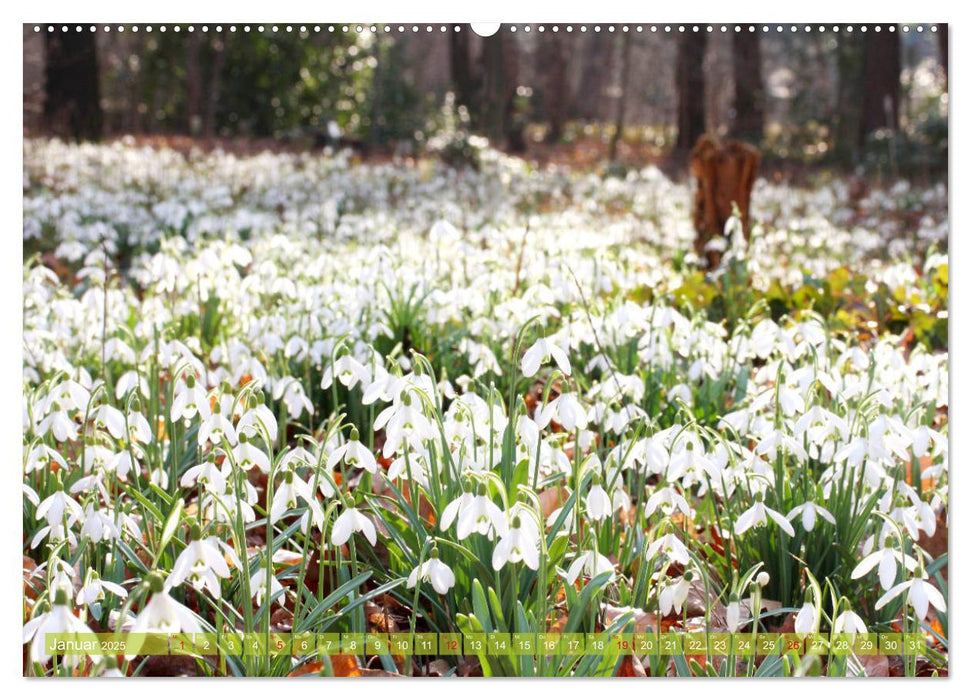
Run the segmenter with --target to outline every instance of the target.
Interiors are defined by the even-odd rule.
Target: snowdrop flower
[[[739,597],[734,591],[730,596],[730,601],[726,609],[726,624],[728,631],[733,634],[738,632],[741,622],[741,609]]]
[[[437,593],[444,596],[455,584],[455,577],[451,568],[439,560],[438,547],[433,547],[430,558],[412,570],[407,580],[407,588],[414,588],[419,581],[430,582]]]
[[[171,416],[173,421],[182,419],[190,420],[198,414],[203,419],[208,418],[211,412],[209,399],[204,389],[198,384],[195,375],[189,374],[184,381],[178,385],[171,409]]]
[[[350,439],[332,451],[325,466],[331,472],[343,459],[349,467],[359,467],[373,474],[377,472],[377,464],[374,456],[368,448],[359,441],[359,435],[356,428],[352,428]]]
[[[614,571],[614,566],[608,558],[593,550],[587,550],[579,554],[574,560],[566,573],[566,580],[570,585],[574,584],[582,572],[588,577],[593,578],[603,573]]]
[[[184,472],[179,482],[182,488],[188,489],[197,484],[203,485],[206,490],[219,494],[226,492],[226,479],[221,469],[214,460],[210,459],[201,464],[191,467]]]
[[[515,515],[512,520],[510,528],[502,537],[493,552],[492,565],[496,571],[500,570],[507,562],[511,563],[524,562],[527,567],[537,571],[539,564],[538,542],[529,535],[533,534],[523,527],[520,515]]]
[[[794,626],[795,632],[801,634],[808,634],[816,631],[818,627],[818,612],[814,603],[808,600],[800,609],[795,619]]]
[[[486,493],[486,485],[481,483],[478,493],[467,507],[463,509],[458,519],[457,534],[458,539],[465,539],[474,532],[493,538],[494,534],[505,536],[508,530],[508,526],[505,513],[489,499]]]
[[[794,508],[787,514],[786,518],[790,521],[801,514],[801,521],[804,529],[808,532],[812,531],[816,523],[816,519],[817,515],[821,517],[828,522],[834,525],[836,524],[835,518],[828,510],[823,507],[811,502],[807,502]]]
[[[586,510],[589,517],[593,520],[599,522],[610,516],[612,511],[612,502],[610,497],[601,484],[601,480],[599,475],[594,475],[592,485],[585,499]]]
[[[678,537],[672,533],[668,533],[652,543],[648,548],[645,555],[648,560],[653,559],[663,548],[663,554],[669,563],[676,563],[686,567],[690,561],[690,556],[686,547]]]
[[[214,445],[219,445],[224,437],[231,446],[238,442],[238,437],[235,429],[229,419],[218,413],[211,413],[203,419],[198,432],[198,442],[199,446],[205,448],[211,443]]]
[[[685,572],[683,576],[666,586],[661,592],[659,596],[659,604],[660,610],[663,615],[670,615],[673,611],[680,614],[690,591],[691,584],[694,574],[690,570]]]
[[[671,486],[664,486],[655,491],[649,498],[645,507],[644,513],[646,517],[650,517],[659,507],[665,516],[671,516],[677,509],[687,516],[691,515],[691,509],[684,496]]]
[[[367,368],[352,356],[348,354],[340,357],[324,371],[320,387],[327,390],[332,384],[335,373],[339,382],[348,389],[352,389],[359,383],[366,385],[371,382],[371,374]]]
[[[554,418],[566,430],[585,429],[588,423],[588,417],[586,411],[580,403],[575,394],[571,393],[561,394],[551,401],[541,410],[536,418],[536,423],[542,428],[546,428]]]
[[[126,423],[124,414],[119,410],[107,404],[103,404],[94,412],[93,417],[96,424],[105,426],[114,439],[120,439],[125,436],[126,428]]]
[[[250,440],[260,436],[268,439],[272,442],[278,438],[278,423],[271,410],[265,404],[258,403],[245,412],[240,418],[236,426],[236,432],[240,439],[244,436]]]
[[[297,507],[297,498],[301,499],[311,507],[319,507],[314,499],[309,485],[291,471],[286,471],[282,482],[275,488],[270,514],[270,523],[276,523],[286,511]]]
[[[563,374],[569,376],[572,372],[567,352],[553,341],[551,337],[539,339],[527,350],[522,359],[522,373],[524,377],[531,377],[535,375],[541,365],[547,363],[552,357]]]
[[[36,471],[43,472],[52,469],[58,468],[67,470],[68,466],[61,454],[57,451],[44,444],[38,444],[29,451],[24,466],[24,472],[29,473]]]
[[[75,635],[92,634],[92,630],[75,616],[69,604],[70,594],[67,589],[57,588],[54,593],[54,600],[50,610],[31,619],[23,627],[22,644],[30,643],[30,658],[32,662],[46,664],[53,656],[46,651],[46,634]],[[80,664],[81,657],[77,655],[66,655],[61,657],[66,667],[75,668]],[[99,655],[89,655],[96,664],[101,659]]]
[[[362,532],[367,540],[372,546],[376,544],[376,531],[373,523],[365,515],[355,508],[347,508],[337,519],[333,525],[331,541],[333,545],[340,546],[346,543],[354,532]]]
[[[78,592],[75,601],[79,605],[90,605],[105,599],[106,591],[122,599],[127,598],[128,592],[123,587],[115,583],[101,579],[97,572],[93,570],[89,570],[86,582]]]
[[[48,524],[53,527],[62,525],[65,512],[76,520],[84,520],[84,512],[79,504],[61,489],[42,501],[37,507],[34,517],[38,520],[46,517]]]
[[[115,540],[121,535],[109,511],[101,509],[95,510],[93,505],[89,504],[86,509],[84,519],[84,523],[80,532],[81,537],[88,537],[92,542],[97,543],[103,540]]]
[[[288,414],[291,419],[297,419],[305,412],[313,416],[314,410],[313,405],[306,395],[301,383],[292,377],[284,377],[274,382],[273,395],[274,400],[281,400],[287,408]]]
[[[833,622],[832,632],[835,634],[843,633],[856,634],[867,634],[867,628],[863,620],[855,613],[849,610],[847,610],[837,616]]]
[[[926,580],[926,572],[919,566],[915,571],[912,579],[898,584],[889,589],[876,603],[875,610],[880,610],[892,600],[906,593],[906,602],[912,606],[919,620],[925,620],[927,615],[929,604],[941,612],[946,612],[946,603],[940,591]]]
[[[440,528],[443,532],[448,530],[451,525],[455,520],[467,507],[471,505],[475,497],[471,491],[464,487],[462,494],[447,505],[443,511],[440,522]]]
[[[884,547],[864,557],[851,573],[851,579],[860,579],[876,567],[878,571],[878,577],[882,588],[886,591],[892,587],[897,576],[897,568],[899,563],[907,570],[914,571],[919,563],[911,556],[902,554],[900,550],[894,546],[894,541],[892,537],[886,537]]]
[[[266,567],[261,564],[256,572],[250,577],[250,589],[252,597],[255,599],[257,606],[261,606],[266,595]],[[279,592],[285,590],[276,577],[271,575],[270,578],[270,597],[274,598]],[[275,598],[275,602],[282,605],[285,597]]]
[[[780,513],[766,506],[763,502],[764,495],[759,491],[755,495],[756,500],[750,508],[740,515],[735,525],[735,533],[740,535],[752,527],[767,525],[769,517],[787,534],[791,537],[796,534],[789,521]]]
[[[190,533],[191,540],[186,547],[179,555],[166,582],[166,588],[170,589],[187,581],[200,592],[208,588],[217,599],[221,596],[219,578],[229,578],[231,574],[226,559],[227,555],[237,568],[241,567],[234,550],[214,536],[203,539],[199,523],[193,523]]]
[[[59,405],[55,403],[54,410],[43,419],[38,426],[37,431],[42,437],[49,432],[53,434],[56,440],[61,443],[72,441],[78,439],[78,430],[74,420],[72,420],[66,411],[61,409]]]
[[[162,577],[156,573],[152,573],[147,579],[152,596],[140,610],[131,627],[131,633],[156,632],[173,634],[181,632],[194,633],[201,633],[203,630],[198,617],[188,608],[174,600],[168,593],[169,587],[165,586]]]
[[[249,471],[250,469],[257,468],[264,474],[269,474],[271,467],[269,456],[262,450],[251,442],[249,438],[242,434],[232,451],[233,457],[237,466],[244,471]]]

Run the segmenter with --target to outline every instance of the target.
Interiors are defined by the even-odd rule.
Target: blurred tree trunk
[[[610,66],[609,62],[611,54],[608,43],[608,37],[601,33],[587,36],[582,49],[582,72],[576,95],[578,101],[575,111],[578,117],[584,120],[601,122],[609,118],[607,114],[601,112],[604,101],[604,87],[608,78]]]
[[[708,34],[700,31],[683,34],[679,39],[677,65],[678,123],[677,149],[691,149],[705,130],[705,84],[703,63]]]
[[[217,35],[211,45],[214,55],[212,60],[204,125],[204,136],[211,139],[216,133],[216,117],[222,72],[226,54],[224,40]]]
[[[737,138],[759,144],[764,136],[764,110],[765,106],[761,48],[759,34],[752,32],[736,32],[734,36],[733,53],[733,63],[735,90],[734,117],[732,131]]]
[[[883,25],[880,33],[873,31],[873,25],[864,36],[863,79],[863,97],[860,139],[861,146],[868,135],[879,129],[886,128],[896,130],[899,125],[901,57],[900,50],[900,42],[897,32],[889,32],[889,25]]]
[[[609,142],[608,153],[608,161],[616,161],[617,148],[622,136],[629,83],[630,65],[631,33],[623,33],[620,39],[620,55],[619,94],[617,95],[614,131]]]
[[[470,45],[469,41],[471,30],[470,25],[463,25],[461,31],[453,31],[449,33],[450,78],[452,88],[455,94],[457,105],[465,105],[473,119],[478,116],[472,102],[474,88],[470,63]]]
[[[940,61],[944,72],[945,84],[947,88],[948,78],[948,61],[949,57],[948,32],[948,24],[942,24],[938,26],[938,44],[940,56]]]
[[[537,73],[542,76],[543,84],[542,96],[544,113],[549,126],[546,136],[547,143],[556,143],[561,139],[571,98],[567,76],[567,57],[563,40],[556,34],[548,33],[541,39],[537,54],[538,62]]]
[[[186,41],[186,99],[187,131],[190,136],[197,137],[201,133],[202,127],[201,103],[202,85],[199,54],[202,40],[202,34],[196,31]]]
[[[863,89],[863,50],[862,39],[859,34],[842,34],[837,37],[838,86],[837,91],[834,148],[837,159],[846,164],[857,162],[860,156],[861,102],[860,95]]]
[[[95,32],[50,32],[45,35],[46,53],[44,119],[48,129],[75,140],[99,140],[103,133],[103,116],[100,103],[100,89]]]
[[[522,152],[525,148],[522,120],[516,116],[516,93],[518,66],[518,52],[514,37],[508,35],[507,31],[501,30],[492,36],[483,39],[483,51],[482,56],[484,81],[483,92],[485,100],[485,127],[494,144],[504,144],[507,149],[513,152]]]
[[[505,99],[505,85],[503,65],[503,33],[502,29],[490,37],[483,38],[482,64],[484,108],[482,117],[484,125],[490,138],[496,143],[502,139],[504,133]]]

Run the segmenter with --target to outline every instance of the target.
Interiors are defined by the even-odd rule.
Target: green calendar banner
[[[174,634],[70,633],[46,634],[45,645],[48,653],[142,656],[231,656],[235,657],[289,655],[303,657],[347,655],[360,656],[563,656],[587,657],[628,655],[647,656],[745,657],[758,656],[868,656],[879,655],[913,657],[926,654],[926,638],[920,633],[825,634],[765,633],[752,634],[693,631],[657,633],[564,633],[496,632],[465,634],[457,633],[312,633],[193,633]]]

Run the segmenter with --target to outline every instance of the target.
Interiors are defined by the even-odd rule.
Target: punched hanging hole
[[[483,38],[492,36],[498,32],[501,26],[501,23],[472,23],[471,28],[474,33]]]

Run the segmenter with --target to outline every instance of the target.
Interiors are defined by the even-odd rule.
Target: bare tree
[[[705,50],[707,43],[707,34],[702,31],[685,33],[679,38],[676,76],[678,99],[678,126],[677,149],[691,149],[705,130],[705,83],[703,65]]]
[[[616,159],[618,144],[622,136],[629,84],[631,41],[631,33],[623,33],[620,39],[620,70],[614,130],[609,143],[608,154],[608,160],[612,161]]]
[[[77,140],[97,140],[101,138],[103,129],[103,117],[100,101],[100,90],[95,32],[47,32],[45,45],[46,51],[44,119],[48,129]]]
[[[544,114],[549,126],[546,136],[548,142],[555,143],[561,139],[571,99],[569,82],[567,78],[567,56],[563,38],[556,34],[547,32],[540,40],[539,49],[536,53],[539,62],[538,71],[542,79],[542,99]]]
[[[734,115],[732,131],[737,138],[758,143],[762,141],[764,134],[765,102],[760,38],[758,33],[742,31],[734,33],[733,52],[733,63],[735,90]]]
[[[938,26],[938,44],[940,55],[940,61],[944,72],[945,86],[947,85],[948,75],[949,42],[948,37],[948,24],[942,24]]]
[[[899,127],[901,61],[900,41],[896,32],[890,31],[890,25],[882,25],[878,33],[871,24],[870,30],[864,35],[863,86],[862,115],[860,134],[861,144],[867,136],[878,129],[887,128],[895,130]]]
[[[460,29],[449,33],[449,44],[450,76],[451,86],[455,94],[457,104],[462,105],[469,109],[470,114],[474,114],[472,100],[475,92],[470,63],[470,45],[469,38],[471,30],[468,25],[463,25]]]

